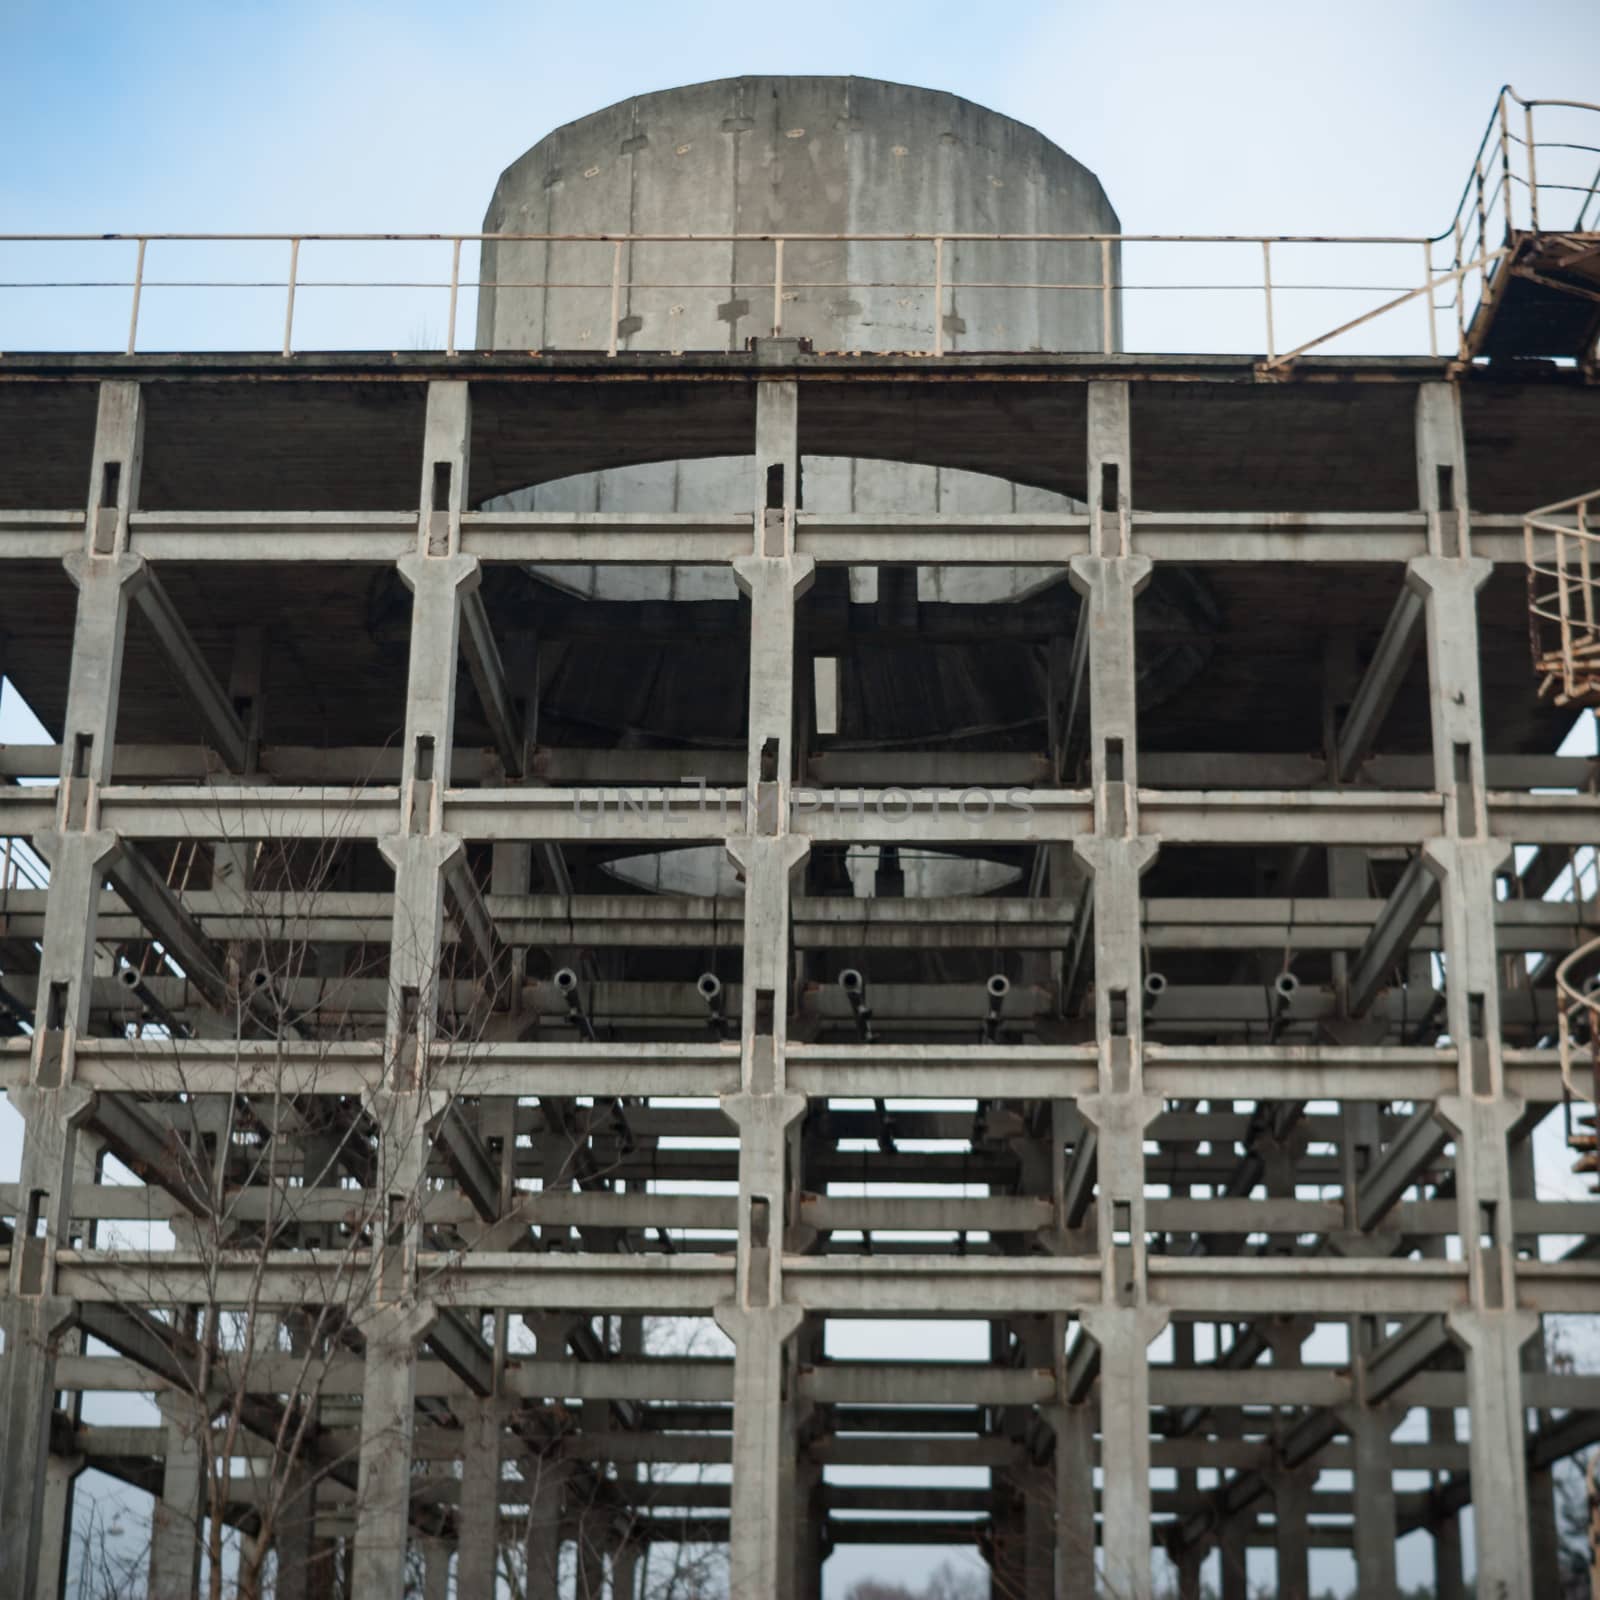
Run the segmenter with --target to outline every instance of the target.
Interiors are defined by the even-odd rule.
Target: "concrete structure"
[[[658,351],[620,343],[406,355],[7,357],[0,361],[0,609],[6,671],[52,732],[47,748],[1,750],[0,831],[49,861],[48,890],[5,886],[0,1076],[28,1125],[20,1182],[4,1194],[0,1594],[55,1594],[74,1473],[93,1463],[155,1494],[154,1593],[189,1595],[207,1522],[223,1518],[278,1564],[277,1595],[400,1596],[413,1549],[427,1594],[487,1594],[502,1550],[591,1599],[644,1593],[668,1551],[724,1545],[733,1595],[815,1596],[826,1552],[844,1543],[976,1546],[1012,1595],[1149,1595],[1154,1551],[1242,1596],[1248,1550],[1270,1548],[1280,1595],[1307,1595],[1313,1548],[1352,1550],[1364,1595],[1393,1591],[1398,1537],[1425,1532],[1440,1595],[1462,1593],[1462,1511],[1470,1503],[1479,1594],[1552,1593],[1552,1464],[1600,1438],[1600,1378],[1545,1368],[1540,1319],[1600,1311],[1600,1207],[1537,1186],[1532,1132],[1563,1099],[1549,961],[1595,934],[1593,903],[1543,898],[1600,828],[1591,762],[1554,754],[1573,716],[1536,696],[1526,656],[1521,514],[1592,486],[1600,397],[1585,371],[1427,359],[1131,357],[1079,349],[826,352],[786,335]],[[913,464],[1061,497],[1038,506],[814,504],[801,484],[813,457]],[[741,496],[719,507],[508,508],[506,498],[577,476],[708,459]],[[998,119],[912,90],[802,83],[792,92],[880,143],[891,110],[964,137]],[[984,1323],[988,1361],[940,1362],[902,1334],[872,1363],[829,1356],[830,1322],[907,1317]],[[618,892],[621,862],[725,848],[738,874],[721,896]],[[841,579],[956,565],[1037,575],[969,592]],[[693,595],[540,576],[569,568],[719,572]],[[80,1395],[160,1391],[159,1423],[121,1428],[83,1419]],[[955,895],[908,894],[929,851],[992,868]],[[684,91],[695,128],[748,86]],[[155,1217],[174,1232],[118,1249],[106,1229]],[[670,142],[628,112],[627,157]]]

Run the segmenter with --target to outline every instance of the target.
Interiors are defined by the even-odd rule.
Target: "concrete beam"
[[[1363,1016],[1411,947],[1419,929],[1437,907],[1440,893],[1440,876],[1425,854],[1412,855],[1399,881],[1362,946],[1350,970],[1348,982],[1348,1005],[1351,1016]]]
[[[206,661],[154,569],[147,563],[131,586],[131,598],[154,635],[196,717],[200,734],[231,772],[242,773],[248,769],[250,757],[249,735],[226,689]]]
[[[1364,1231],[1370,1230],[1397,1204],[1404,1192],[1417,1181],[1419,1173],[1451,1142],[1451,1131],[1438,1120],[1434,1107],[1425,1105],[1414,1111],[1398,1134],[1386,1144],[1375,1162],[1361,1177],[1357,1188],[1356,1209],[1357,1225]]]

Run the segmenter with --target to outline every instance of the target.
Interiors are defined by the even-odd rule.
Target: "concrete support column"
[[[1381,1596],[1397,1591],[1396,1560],[1397,1523],[1392,1471],[1391,1432],[1397,1418],[1386,1408],[1353,1407],[1345,1417],[1353,1446],[1355,1502],[1353,1540],[1360,1592]]]
[[[332,1600],[335,1556],[331,1541],[318,1541],[316,1525],[317,1474],[300,1461],[288,1475],[272,1534],[276,1560],[274,1600]]]
[[[1310,1600],[1308,1526],[1312,1495],[1317,1473],[1314,1465],[1307,1463],[1292,1467],[1281,1464],[1268,1474],[1274,1503],[1275,1545],[1277,1569],[1277,1594],[1284,1600]],[[1299,1318],[1276,1318],[1265,1322],[1263,1331],[1271,1349],[1273,1370],[1293,1371],[1302,1367],[1302,1346],[1315,1324]],[[1292,1194],[1292,1184],[1285,1184],[1282,1173],[1285,1146],[1275,1141],[1267,1141],[1268,1192],[1282,1193],[1287,1186]],[[1299,1412],[1292,1408],[1280,1411],[1278,1427],[1285,1431],[1292,1429]],[[1272,1171],[1278,1167],[1277,1182]]]
[[[457,1574],[457,1588],[460,1596],[493,1595],[496,1589],[500,1535],[502,1403],[493,1397],[466,1403]]]
[[[189,1395],[163,1395],[157,1400],[165,1431],[162,1489],[153,1509],[150,1560],[150,1600],[191,1600],[197,1591],[206,1503],[205,1465],[200,1430],[210,1425],[204,1411]]]
[[[1535,1592],[1541,1595],[1559,1593],[1561,1581],[1561,1545],[1554,1473],[1551,1467],[1535,1468],[1529,1463],[1529,1523]],[[1509,1155],[1511,1184],[1514,1202],[1537,1200],[1536,1169],[1532,1127],[1526,1119],[1513,1130]],[[1542,1317],[1536,1335],[1522,1347],[1522,1371],[1542,1374],[1549,1369]],[[1519,1235],[1514,1241],[1514,1250],[1538,1259],[1538,1235]],[[1558,1420],[1550,1411],[1539,1411],[1534,1424],[1540,1430]]]
[[[1456,1512],[1449,1512],[1431,1523],[1429,1529],[1433,1550],[1434,1574],[1434,1591],[1439,1600],[1464,1600],[1465,1590],[1460,1518]],[[1427,1411],[1427,1439],[1432,1444],[1454,1444],[1457,1440],[1456,1411],[1450,1407],[1436,1407]],[[1423,1240],[1421,1253],[1426,1258],[1443,1260],[1446,1256],[1446,1240],[1437,1234]],[[1436,1495],[1449,1485],[1450,1475],[1436,1471],[1431,1478],[1431,1489]]]
[[[1218,1536],[1217,1545],[1219,1554],[1220,1600],[1250,1600],[1250,1590],[1248,1578],[1248,1543],[1245,1522],[1246,1515],[1230,1517],[1224,1523]]]
[[[92,1102],[73,1085],[76,1041],[88,1029],[102,868],[116,841],[98,826],[99,791],[111,776],[130,582],[143,563],[127,554],[128,518],[137,501],[145,415],[137,383],[102,383],[86,504],[84,549],[64,562],[78,590],[55,826],[33,842],[52,870],[39,965],[32,1050],[26,1087],[11,1091],[10,1102],[24,1119],[18,1223],[7,1294],[1,1306],[5,1351],[0,1388],[0,1594],[31,1595],[36,1592],[46,1529],[43,1512],[57,1342],[74,1309],[54,1294],[55,1254],[68,1241],[77,1129]]]
[[[417,1346],[433,1320],[433,1307],[410,1305],[378,1308],[365,1319],[366,1355],[362,1398],[354,1566],[354,1592],[374,1600],[401,1600],[405,1592],[406,1558],[409,1537]]]
[[[425,1537],[421,1542],[423,1565],[422,1600],[450,1600],[450,1572],[453,1549],[451,1541],[442,1537]]]
[[[1201,1574],[1202,1554],[1200,1550],[1192,1548],[1184,1551],[1177,1561],[1177,1590],[1178,1600],[1202,1600]]]
[[[1152,572],[1149,558],[1130,554],[1131,458],[1127,385],[1097,382],[1088,388],[1088,467],[1092,553],[1071,562],[1071,581],[1081,596],[1088,635],[1090,763],[1094,802],[1094,833],[1075,841],[1077,856],[1092,878],[1095,931],[1095,1031],[1099,1057],[1097,1093],[1079,1100],[1079,1111],[1096,1132],[1098,1235],[1103,1263],[1102,1304],[1083,1310],[1083,1326],[1101,1347],[1099,1376],[1102,1484],[1102,1541],[1106,1584],[1117,1594],[1143,1600],[1152,1593],[1148,1343],[1165,1327],[1166,1313],[1147,1302],[1143,1134],[1162,1104],[1143,1090],[1139,879],[1156,854],[1155,840],[1139,837],[1134,602]]]
[[[723,1099],[723,1109],[740,1131],[739,1230],[735,1300],[717,1310],[717,1321],[735,1344],[730,1550],[731,1592],[783,1596],[792,1592],[794,1573],[784,1562],[785,1479],[792,1471],[793,1429],[783,1415],[791,1400],[787,1343],[802,1321],[799,1309],[782,1304],[782,1263],[789,1194],[785,1160],[792,1129],[804,1111],[804,1100],[785,1091],[784,1057],[790,996],[790,897],[793,878],[807,859],[807,842],[789,832],[790,790],[794,768],[795,602],[813,580],[814,562],[793,552],[799,488],[798,387],[791,379],[758,385],[753,495],[755,554],[734,561],[734,576],[751,603],[749,714],[743,831],[726,844],[746,879],[740,1092]]]
[[[1093,1600],[1096,1590],[1095,1562],[1096,1528],[1093,1478],[1095,1418],[1091,1402],[1074,1405],[1057,1405],[1049,1409],[1049,1419],[1055,1434],[1055,1593],[1063,1600]]]
[[[51,1454],[47,1460],[41,1533],[41,1551],[36,1593],[38,1600],[58,1600],[64,1594],[75,1499],[76,1482],[87,1462],[84,1456],[64,1456]]]
[[[448,1089],[434,1086],[440,954],[443,936],[445,875],[463,854],[462,842],[442,830],[442,796],[449,785],[460,640],[462,595],[479,581],[477,561],[460,555],[460,514],[467,474],[471,417],[466,384],[435,381],[428,389],[416,552],[398,560],[399,572],[413,594],[399,826],[379,847],[395,871],[390,961],[385,1085],[367,1098],[379,1130],[381,1260],[371,1288],[375,1309],[361,1322],[368,1341],[354,1567],[355,1590],[367,1600],[402,1600],[405,1578],[417,1348],[436,1312],[417,1300],[416,1262],[421,1238],[421,1202],[432,1121],[449,1102]]]
[[[1316,1473],[1312,1466],[1274,1472],[1271,1477],[1275,1524],[1276,1586],[1273,1592],[1277,1600],[1310,1600],[1309,1553],[1307,1535],[1309,1516]]]
[[[612,1556],[611,1565],[611,1600],[636,1600],[638,1581],[638,1548],[634,1543],[625,1541],[618,1544]]]
[[[528,1490],[529,1510],[524,1546],[527,1593],[530,1599],[553,1600],[559,1595],[560,1557],[563,1540],[563,1508],[568,1467],[553,1453],[527,1458],[522,1466]]]
[[[1526,1444],[1521,1401],[1520,1346],[1538,1326],[1536,1317],[1518,1311],[1510,1230],[1512,1197],[1507,1138],[1523,1107],[1505,1088],[1499,1014],[1499,976],[1495,938],[1495,877],[1510,847],[1489,835],[1476,594],[1491,572],[1490,562],[1471,557],[1464,445],[1456,386],[1430,382],[1419,387],[1416,425],[1419,498],[1429,520],[1429,554],[1408,564],[1408,581],[1425,606],[1435,786],[1443,799],[1441,834],[1425,846],[1440,879],[1449,1032],[1458,1052],[1458,1093],[1440,1100],[1439,1113],[1456,1133],[1459,1231],[1469,1272],[1469,1307],[1450,1314],[1450,1327],[1466,1349],[1473,1424],[1469,1440],[1479,1592],[1504,1600],[1530,1600],[1533,1594],[1527,1508]]]

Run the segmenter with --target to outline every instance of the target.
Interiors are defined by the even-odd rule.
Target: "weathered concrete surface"
[[[1119,232],[1118,219],[1095,176],[1032,128],[948,93],[854,77],[740,77],[637,96],[556,129],[505,170],[484,219],[485,232],[891,234],[947,232]],[[741,349],[749,336],[772,334],[773,249],[768,242],[659,243],[624,246],[621,276],[644,287],[622,291],[618,343],[628,349]],[[782,335],[811,339],[818,349],[929,350],[935,343],[932,294],[902,285],[933,283],[932,244],[815,241],[786,245],[783,275],[787,288],[782,308]],[[478,344],[490,348],[607,348],[613,246],[533,243],[486,248],[484,281],[594,283],[600,289],[487,289],[480,297]],[[947,349],[1104,349],[1099,293],[953,289],[942,305]],[[1001,245],[968,242],[946,246],[944,280],[1100,284],[1101,252],[1095,244]]]

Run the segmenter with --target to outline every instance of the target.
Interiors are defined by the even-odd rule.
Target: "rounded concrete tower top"
[[[751,76],[718,80],[633,97],[558,128],[504,170],[484,219],[485,232],[634,235],[892,235],[954,233],[1116,233],[1119,222],[1095,175],[1032,128],[949,93],[864,78]],[[1104,349],[1104,255],[1098,243],[946,242],[937,275],[932,241],[788,238],[782,256],[781,332],[827,349],[925,350],[933,347],[937,314],[948,350]],[[690,243],[640,239],[622,246],[614,337],[620,349],[733,350],[773,332],[775,246],[767,239],[712,238]],[[484,245],[478,339],[487,348],[607,349],[612,341],[614,246],[608,242],[491,243]],[[1082,286],[1039,290],[1042,282]]]

